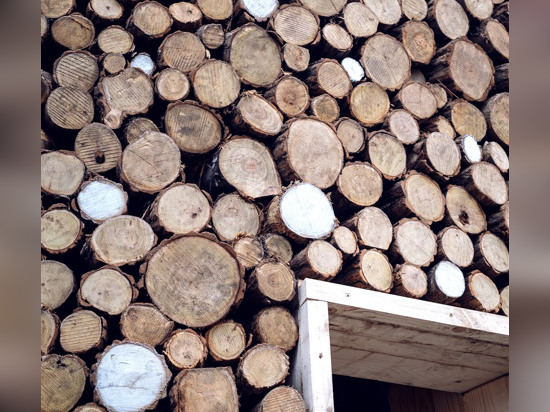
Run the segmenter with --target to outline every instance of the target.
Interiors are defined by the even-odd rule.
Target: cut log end
[[[106,335],[106,321],[93,312],[88,310],[75,311],[75,312],[67,317],[61,322],[60,329],[60,345],[65,352],[80,354],[87,352],[92,349],[102,349]]]
[[[394,285],[392,292],[399,295],[414,298],[421,298],[428,292],[428,282],[426,273],[418,267],[407,263],[397,266],[394,273]]]
[[[227,320],[219,323],[211,327],[206,333],[205,337],[210,355],[214,362],[229,362],[237,360],[244,351],[247,345],[247,338],[246,333],[242,325],[231,320]]]
[[[467,308],[489,312],[497,313],[500,308],[500,294],[495,284],[490,278],[479,271],[475,271],[466,276],[466,284],[467,286],[464,294],[460,300],[460,303]]]
[[[296,412],[307,412],[307,407],[300,393],[294,388],[287,386],[280,386],[271,390],[253,410],[253,412],[285,412],[289,411]]]
[[[294,274],[287,265],[281,262],[267,260],[260,262],[250,276],[249,281],[248,294],[255,300],[261,303],[266,303],[271,304],[275,303],[282,304],[288,303],[294,298],[296,291],[296,282]]]
[[[127,202],[128,198],[127,193],[123,190],[122,185],[103,178],[94,178],[96,179],[83,183],[77,197],[77,201],[80,212],[83,219],[90,220],[98,224],[102,223],[106,220],[126,213],[127,209]]]
[[[185,99],[189,93],[190,89],[190,83],[184,72],[174,68],[168,68],[159,73],[159,74],[155,81],[155,91],[161,99],[170,102]]]
[[[236,254],[238,260],[245,269],[250,269],[256,267],[264,257],[264,251],[263,246],[259,240],[254,237],[246,236],[238,239],[234,242],[233,247]]]
[[[75,141],[75,153],[84,163],[89,171],[97,173],[105,172],[115,168],[122,153],[122,146],[116,134],[108,127],[101,123],[91,123],[80,130]]]
[[[429,280],[429,292],[428,297],[431,301],[448,304],[453,302],[464,294],[465,290],[465,280],[462,271],[455,265],[448,261],[441,261],[432,268],[428,274]]]
[[[230,242],[240,236],[247,235],[256,236],[260,229],[261,223],[260,216],[260,212],[255,204],[245,201],[242,197],[237,194],[229,194],[218,199],[213,208],[212,213],[212,223],[215,230],[221,240]]]
[[[48,354],[54,348],[59,332],[59,327],[60,321],[56,314],[51,310],[46,307],[42,307],[41,312],[41,354],[44,355]]]
[[[289,264],[293,256],[292,246],[288,240],[284,236],[277,234],[273,233],[269,233],[262,236],[262,243],[267,257],[276,259],[282,262]]]
[[[303,279],[307,278],[318,279],[329,281],[335,277],[341,269],[342,265],[342,253],[329,243],[323,240],[316,240],[312,242],[301,252],[294,256],[291,262],[291,267],[299,278]]]
[[[377,132],[369,137],[367,148],[367,156],[371,163],[382,175],[386,180],[395,180],[404,174],[406,170],[407,155],[403,145],[395,136],[385,132]]]
[[[344,226],[354,230],[357,235],[360,245],[381,250],[387,250],[392,241],[393,235],[392,223],[386,214],[380,209],[376,207],[366,207],[359,212],[353,217],[344,223]]]
[[[438,235],[438,257],[448,260],[453,263],[462,268],[465,268],[470,266],[473,260],[474,254],[474,246],[469,236],[463,231],[455,226],[449,226],[442,230]]]
[[[75,280],[73,272],[63,263],[51,260],[45,260],[41,262],[41,304],[52,310],[55,310],[63,304],[73,292],[75,287]]]
[[[214,59],[210,59],[205,62],[195,71],[191,75],[194,91],[198,100],[204,104],[213,108],[222,108],[230,105],[238,98],[241,86],[241,83],[234,69],[227,63]]]
[[[93,121],[94,115],[94,102],[90,94],[85,91],[73,86],[66,86],[64,87],[59,87],[53,90],[48,97],[45,108],[46,117],[50,120],[52,124],[61,129],[70,130],[79,130]]]
[[[416,143],[420,137],[420,129],[417,121],[412,114],[411,115],[408,111],[401,109],[390,112],[386,119],[386,123],[389,130],[403,145],[410,145]]]
[[[437,251],[436,236],[427,225],[419,221],[412,219],[404,219],[394,227],[394,248],[404,261],[421,267],[428,266],[434,259]]]
[[[61,254],[75,247],[78,243],[82,236],[83,225],[79,218],[68,210],[60,209],[52,209],[43,214],[41,218],[41,247],[48,252],[54,254]]]
[[[164,344],[164,352],[170,363],[172,365],[177,369],[191,369],[201,367],[206,359],[208,353],[206,343],[203,337],[191,329],[174,331]]]
[[[390,108],[390,102],[387,94],[381,87],[374,83],[370,82],[366,82],[360,84],[354,88],[350,96],[349,102],[350,112],[360,123],[366,126],[370,126],[381,123],[383,122]]]
[[[134,282],[132,278],[119,270],[115,267],[104,267],[99,270],[87,273],[82,276],[78,297],[83,306],[90,306],[111,315],[118,315],[124,311],[136,297],[137,291],[134,287]]]
[[[446,205],[449,217],[454,223],[457,226],[464,231],[471,234],[477,234],[483,232],[487,227],[487,220],[484,212],[475,199],[463,187],[452,185],[448,189],[446,195]]]
[[[272,344],[282,349],[287,352],[294,348],[298,339],[298,327],[294,318],[288,309],[278,306],[273,306],[261,310],[255,317],[252,328],[255,337],[258,343],[265,343]]]
[[[509,316],[509,286],[507,286],[501,290],[500,295],[501,308],[503,313],[507,316]]]
[[[69,355],[61,356],[52,354],[42,358],[41,365],[41,410],[45,412],[66,411],[71,410],[82,396],[86,383],[88,375],[88,369],[84,361],[74,355]]]
[[[289,361],[288,357],[283,350],[271,344],[259,344],[248,350],[242,357],[237,370],[237,379],[244,387],[246,392],[253,394],[262,393],[275,386],[283,382],[289,371]]]
[[[174,327],[174,322],[169,319],[153,305],[148,303],[136,303],[128,306],[121,315],[120,320],[120,329],[123,336],[131,341],[145,344],[154,347],[160,345],[167,337],[171,332]]]

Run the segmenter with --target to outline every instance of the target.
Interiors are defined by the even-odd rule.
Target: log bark
[[[343,270],[341,274],[337,276],[334,282],[351,286],[383,292],[389,293],[393,285],[393,268],[388,259],[385,255],[378,251],[373,249],[364,249],[347,268]]]
[[[388,129],[390,133],[394,135],[403,145],[410,145],[416,143],[420,137],[420,129],[417,121],[412,114],[405,110],[401,109],[393,110],[386,116],[383,127]]]
[[[48,35],[49,30],[49,26],[47,18],[42,14],[41,15],[41,24],[40,28],[41,32],[41,43],[43,43],[47,37]]]
[[[382,250],[387,250],[392,242],[393,233],[392,224],[386,214],[380,209],[376,207],[366,207],[342,224],[353,231],[357,236],[360,246]]]
[[[468,308],[481,311],[496,313],[500,310],[500,296],[499,291],[494,283],[490,278],[479,271],[475,270],[466,276],[466,287],[464,295],[459,300],[462,306]]]
[[[179,30],[190,32],[194,32],[201,26],[203,15],[200,9],[197,5],[187,2],[179,2],[177,3],[172,3],[168,9],[173,21],[173,27]]]
[[[228,63],[213,59],[208,59],[191,74],[191,79],[195,95],[200,102],[210,107],[218,109],[226,107],[233,103],[238,97],[240,92],[241,84],[236,72]]]
[[[46,355],[52,351],[56,343],[59,333],[59,327],[60,323],[59,318],[53,311],[43,306],[41,309],[41,355]]]
[[[199,368],[203,366],[208,355],[208,351],[205,339],[192,329],[181,329],[173,332],[170,337],[166,340],[163,346],[163,352],[172,366],[177,370]]]
[[[165,101],[170,102],[180,100],[184,100],[189,94],[191,87],[190,83],[184,72],[174,68],[166,68],[155,76],[155,91],[159,98]]]
[[[59,340],[62,349],[66,352],[78,354],[82,354],[92,350],[101,350],[104,346],[107,335],[107,324],[104,318],[98,316],[95,312],[88,310],[78,310],[68,316],[61,322],[60,329],[60,335]]]
[[[455,0],[428,0],[429,7],[426,19],[430,24],[436,33],[443,41],[448,40],[453,40],[463,36],[466,36],[469,31],[469,22],[468,17],[462,6]]]
[[[69,297],[75,289],[75,280],[73,272],[64,264],[60,262],[52,260],[43,260],[41,263],[41,304],[52,310],[59,308]]]
[[[77,356],[73,355],[68,355],[62,356],[53,354],[42,357],[41,362],[41,409],[43,412],[70,411],[76,404],[83,394],[89,372],[84,361]]]
[[[44,104],[47,100],[51,92],[53,87],[52,82],[53,84],[53,78],[51,74],[43,70],[41,70],[41,104]]]
[[[509,159],[507,154],[505,150],[497,142],[492,141],[484,143],[482,151],[482,155],[483,161],[490,163],[494,165],[499,169],[502,174],[508,173],[509,169]]]
[[[102,173],[115,168],[122,154],[122,147],[120,141],[115,133],[108,127],[101,123],[91,123],[80,130],[75,140],[75,153],[82,161],[88,170],[95,173]]]
[[[255,268],[264,258],[265,253],[264,248],[261,242],[258,238],[250,236],[243,236],[233,242],[233,248],[240,264],[247,270]]]
[[[418,267],[407,263],[396,266],[393,274],[394,280],[394,285],[391,291],[395,294],[407,297],[419,299],[423,297],[427,292],[428,282],[426,273]]]
[[[158,132],[159,130],[155,123],[151,120],[145,117],[133,117],[127,124],[124,129],[124,138],[127,144],[132,144],[140,138],[144,132],[149,131],[154,131]]]
[[[127,21],[126,25],[128,30],[132,32],[136,36],[147,39],[157,39],[162,37],[168,33],[172,26],[173,20],[168,10],[168,8],[157,2],[148,0],[144,2],[140,2],[135,5],[130,16]]]
[[[487,222],[489,231],[496,234],[507,241],[509,237],[509,204],[507,201],[498,211],[491,215],[487,218]]]
[[[478,269],[491,278],[494,278],[504,273],[508,273],[509,269],[509,254],[507,246],[502,239],[490,232],[483,232],[474,244],[474,262],[472,267]]]
[[[60,56],[54,63],[52,75],[55,81],[59,86],[74,87],[87,91],[91,90],[97,81],[99,74],[99,68],[96,57],[89,52],[81,51],[67,51]]]
[[[273,258],[285,263],[289,264],[293,256],[292,246],[288,240],[284,236],[274,233],[266,233],[261,238],[262,244],[264,249],[266,258]]]
[[[348,228],[344,226],[338,226],[334,231],[331,238],[330,243],[338,249],[342,254],[343,260],[345,261],[357,255],[359,251],[356,234]]]
[[[436,264],[428,273],[429,289],[425,298],[433,302],[448,304],[452,303],[462,296],[465,291],[465,282],[463,273],[457,266],[450,262],[443,260]]]
[[[302,279],[308,278],[329,281],[333,279],[340,271],[342,267],[342,253],[329,243],[323,240],[316,240],[311,242],[300,252],[294,256],[291,262],[291,267],[298,277]]]
[[[288,117],[295,117],[305,112],[310,103],[309,90],[305,83],[293,76],[283,76],[269,89],[264,94],[264,96],[267,100],[276,105],[281,112]]]
[[[410,219],[403,219],[394,225],[394,241],[389,251],[389,255],[395,259],[400,259],[407,263],[422,267],[427,267],[433,262],[437,252],[437,247],[436,236],[428,226],[415,218]]]
[[[432,132],[426,138],[419,141],[414,147],[408,159],[408,168],[416,170],[427,174],[431,177],[440,182],[445,182],[459,173],[461,162],[461,155],[458,147],[451,137],[446,134],[439,132]]]
[[[41,247],[50,254],[62,254],[76,247],[81,239],[83,234],[83,230],[84,226],[78,217],[68,210],[64,209],[64,206],[53,206],[41,216]]]
[[[476,106],[462,99],[458,99],[451,102],[448,108],[445,112],[445,116],[451,121],[454,128],[459,135],[471,135],[479,142],[485,137],[487,130],[487,123],[483,114]]]
[[[387,180],[394,180],[402,176],[406,171],[407,154],[402,143],[394,136],[386,132],[382,131],[373,133],[368,139],[367,148],[365,152],[365,159],[371,163],[381,174]]]
[[[453,224],[457,226],[466,233],[473,234],[478,234],[486,230],[487,224],[485,213],[471,194],[461,186],[452,185],[447,188],[446,197],[447,218],[445,221],[446,225]]]
[[[308,68],[310,60],[310,56],[309,49],[301,46],[294,45],[289,43],[285,43],[282,49],[284,62],[287,69],[296,72],[303,72]]]
[[[90,94],[85,91],[70,85],[69,87],[59,87],[53,90],[48,96],[45,107],[45,116],[48,122],[59,129],[66,130],[79,130],[93,121],[94,115],[94,102]]]
[[[478,162],[465,169],[455,180],[456,184],[461,185],[478,200],[481,205],[485,207],[501,206],[508,201],[508,188],[504,179],[498,168],[492,164],[485,162]]]
[[[504,92],[495,95],[486,101],[483,110],[487,122],[489,135],[491,137],[499,142],[508,146],[510,142],[509,131],[509,92]]]
[[[220,197],[215,203],[212,210],[212,224],[215,232],[222,241],[231,242],[240,236],[245,235],[256,236],[259,232],[263,218],[260,211],[255,204],[247,201],[237,194],[233,193]]]
[[[260,262],[249,276],[247,284],[247,297],[257,304],[264,306],[273,304],[284,305],[290,303],[296,294],[296,279],[294,273],[285,263],[269,259]]]
[[[473,35],[473,40],[482,47],[493,60],[495,62],[506,62],[509,58],[509,35],[505,26],[498,21],[493,19],[489,19],[480,23]]]
[[[340,117],[334,124],[337,131],[337,136],[343,147],[347,158],[361,152],[365,146],[365,136],[366,130],[356,121],[350,118],[344,117]]]
[[[364,4],[359,2],[351,2],[346,5],[343,12],[344,23],[348,32],[356,38],[364,38],[372,36],[377,32],[379,20],[375,13],[370,8]]]
[[[379,200],[382,195],[383,189],[383,183],[381,175],[373,166],[366,162],[352,162],[345,165],[336,183],[336,189],[331,192],[331,201],[335,210],[341,214],[346,214],[353,211],[357,211],[363,207],[373,205]]]
[[[331,96],[326,93],[315,97],[311,100],[310,107],[310,114],[314,117],[318,119],[327,123],[331,123],[335,121],[339,118],[340,114],[340,109],[337,101]]]
[[[390,107],[390,103],[388,95],[381,87],[374,83],[370,82],[366,82],[358,85],[353,89],[349,98],[349,109],[352,116],[359,121],[362,125],[367,127],[382,123],[386,117]]]
[[[126,308],[122,313],[120,317],[120,330],[123,337],[131,341],[145,344],[154,347],[158,346],[163,343],[172,331],[174,327],[174,322],[169,319],[152,304],[148,303],[133,303]]]
[[[296,4],[282,5],[275,13],[271,19],[269,25],[275,32],[282,42],[296,46],[306,46],[312,43],[317,43],[319,39],[320,22],[319,17],[307,8]],[[300,26],[299,30],[295,29]]]
[[[287,353],[294,348],[298,339],[298,325],[289,310],[281,306],[271,306],[261,310],[256,314],[252,323],[251,329],[256,341],[261,344],[263,343],[275,345]]]
[[[97,47],[104,53],[117,53],[126,54],[130,52],[134,49],[134,36],[122,27],[117,25],[112,25],[101,31],[97,37]]]
[[[437,260],[447,260],[461,268],[467,268],[472,264],[474,256],[474,248],[471,238],[463,231],[454,225],[446,227],[438,233],[437,238],[438,245]]]
[[[508,63],[505,63],[495,67],[495,82],[494,91],[498,93],[505,92],[509,91],[509,74]]]
[[[245,330],[241,324],[231,320],[227,320],[216,324],[206,331],[205,337],[211,359],[216,363],[231,363],[237,360],[244,351],[247,345],[247,338]]]
[[[283,116],[274,105],[255,92],[242,92],[241,96],[232,113],[232,121],[237,131],[243,132],[245,134],[255,136],[261,138],[269,138],[279,134],[283,125]]]
[[[87,48],[91,45],[95,37],[95,29],[93,24],[90,20],[78,13],[74,13],[69,15],[63,16],[56,19],[51,26],[51,36],[53,40],[63,48],[71,50],[78,50]]]
[[[82,161],[71,152],[59,151],[54,151],[45,153],[41,155],[41,187],[42,191],[48,194],[56,196],[63,196],[68,197],[74,195],[80,187],[85,174],[85,167]]]
[[[298,412],[307,412],[307,407],[300,393],[295,389],[289,386],[280,386],[273,389],[265,395],[263,399],[255,406],[252,412],[283,412],[287,411]]]
[[[196,31],[196,35],[200,38],[203,43],[205,47],[211,50],[215,50],[222,46],[225,40],[225,33],[223,28],[221,24],[214,23],[210,23],[202,26]]]
[[[405,84],[397,94],[396,103],[419,120],[431,118],[437,111],[437,100],[429,87],[423,83],[410,82],[410,83]]]
[[[348,95],[352,87],[351,82],[347,73],[340,63],[333,59],[323,58],[310,64],[307,70],[304,74],[304,81],[309,87],[311,94],[316,95],[327,93],[337,99],[341,99]]]

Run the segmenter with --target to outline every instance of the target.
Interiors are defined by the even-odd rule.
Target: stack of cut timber
[[[63,411],[305,411],[302,396],[286,385],[290,354],[300,334],[290,310],[300,279],[312,278],[473,309],[509,315],[509,205],[508,200],[509,154],[508,1],[498,0],[298,0],[192,0],[179,2],[126,0],[41,0],[42,217],[41,230],[42,411]]]

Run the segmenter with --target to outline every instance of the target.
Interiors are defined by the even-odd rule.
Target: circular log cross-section
[[[79,131],[75,140],[75,153],[84,163],[89,171],[96,173],[102,173],[115,168],[122,153],[122,147],[120,141],[114,132],[108,127],[102,123],[91,123]]]
[[[84,49],[91,45],[95,37],[95,29],[93,24],[90,20],[78,13],[74,13],[67,16],[62,16],[54,21],[51,27],[51,35],[54,41],[63,47],[72,50]]]
[[[308,278],[329,281],[335,277],[341,269],[343,261],[342,257],[342,253],[329,243],[323,240],[314,240],[299,253],[294,256],[291,262],[291,269],[295,272],[296,276],[302,279]]]
[[[356,234],[348,228],[344,226],[338,226],[334,231],[331,238],[331,244],[338,248],[342,253],[344,258],[348,258],[354,256],[358,253],[358,249],[357,238]]]
[[[63,54],[55,61],[53,69],[53,78],[59,86],[72,86],[87,91],[91,90],[97,81],[99,74],[99,68],[96,56],[84,51],[75,51],[73,52],[67,52]]]
[[[370,162],[382,175],[386,180],[394,180],[405,174],[407,155],[403,145],[395,136],[385,132],[378,132],[369,137],[367,148],[367,157]]]
[[[460,170],[461,160],[460,150],[452,138],[448,134],[437,132],[431,132],[426,139],[419,141],[413,149],[414,154],[410,158],[410,166],[414,165],[416,168],[429,174],[433,177],[445,180],[458,174]]]
[[[205,47],[211,50],[217,49],[224,43],[225,37],[225,32],[221,24],[213,23],[201,26],[196,33],[199,37],[203,43]]]
[[[368,206],[375,204],[381,197],[383,190],[383,183],[382,178],[376,169],[366,162],[355,162],[346,164],[337,180],[337,190],[332,192],[331,196],[331,200],[334,204],[335,209],[350,207],[353,208]]]
[[[437,102],[435,96],[427,85],[423,83],[412,82],[405,85],[399,92],[397,96],[402,107],[418,119],[428,119],[436,113],[437,109]]]
[[[195,4],[184,2],[180,2],[176,3],[172,3],[168,9],[173,21],[174,28],[184,31],[192,32],[196,30],[200,27],[202,21],[203,15],[199,7]]]
[[[337,128],[337,136],[340,140],[344,148],[348,155],[352,155],[360,152],[364,148],[365,142],[365,129],[355,120],[346,117],[342,117],[334,124]]]
[[[387,117],[386,122],[390,132],[403,144],[408,145],[416,143],[420,137],[420,129],[417,120],[408,111],[401,109],[391,111]]]
[[[337,99],[343,98],[348,94],[352,87],[352,85],[348,74],[341,64],[337,61],[333,59],[324,58],[311,64],[305,74],[304,82],[309,85],[310,92],[315,95],[326,93]]]
[[[483,21],[491,17],[493,10],[493,0],[460,0],[461,4],[463,4],[465,9],[468,11],[471,16],[478,20]]]
[[[60,209],[52,209],[43,214],[41,218],[41,247],[48,252],[54,254],[64,253],[69,250],[75,247],[82,236],[83,224],[78,217],[68,210]]]
[[[457,99],[450,104],[450,119],[454,128],[459,135],[464,135],[468,134],[471,135],[479,142],[485,137],[487,130],[487,123],[483,114],[476,106],[462,99]]]
[[[508,173],[510,164],[508,156],[502,146],[495,141],[485,142],[482,151],[482,157],[484,161],[494,164],[503,174]]]
[[[350,112],[359,122],[365,126],[372,126],[383,122],[390,108],[390,102],[386,91],[375,83],[369,82],[364,82],[355,87],[351,93],[349,100]]]
[[[457,266],[450,262],[444,260],[435,265],[428,273],[429,287],[429,291],[427,296],[430,301],[446,304],[448,304],[453,302],[464,294],[466,285],[463,273]]]
[[[503,176],[495,165],[487,162],[479,162],[473,164],[462,172],[455,180],[457,184],[461,185],[477,199],[482,206],[491,207],[504,205],[508,200],[508,188]]]
[[[259,263],[255,269],[250,275],[247,284],[247,294],[253,300],[261,304],[284,304],[288,303],[294,298],[296,291],[296,282],[294,274],[286,264],[276,261],[266,260]]]
[[[315,41],[318,35],[319,29],[319,19],[308,9],[295,4],[291,4],[280,8],[273,17],[272,26],[279,37],[286,43],[298,46],[305,46]],[[296,30],[298,26],[300,29]]]
[[[61,322],[60,329],[60,337],[59,339],[61,347],[65,352],[80,354],[87,352],[92,349],[102,349],[106,335],[106,324],[105,320],[92,311],[88,310],[78,310],[68,316]]]
[[[256,93],[244,92],[241,97],[235,109],[235,115],[232,120],[237,128],[248,134],[251,134],[261,138],[268,138],[279,134],[283,125],[283,117],[275,107],[275,106]]]
[[[209,326],[224,318],[233,306],[240,303],[243,284],[244,270],[237,260],[232,249],[208,238],[198,235],[185,235],[166,242],[149,257],[145,275],[145,285],[153,303],[172,319],[177,322],[192,328],[201,328]]]
[[[377,16],[369,7],[362,3],[358,2],[350,2],[345,7],[343,13],[344,21],[347,31],[356,38],[370,37],[377,32],[379,21]]]
[[[126,213],[127,209],[127,202],[128,198],[127,193],[123,190],[122,185],[103,178],[94,178],[96,179],[83,183],[77,197],[77,202],[80,212],[82,218],[93,222],[99,224],[110,218],[121,215]]]
[[[464,295],[460,298],[460,302],[463,307],[488,312],[497,313],[500,308],[500,293],[494,282],[487,276],[481,272],[476,270],[469,274],[466,278],[466,289]]]
[[[101,407],[96,404],[92,402],[91,402],[84,405],[78,407],[73,410],[73,412],[107,412],[106,408]]]
[[[171,365],[178,369],[189,369],[202,367],[207,357],[208,353],[205,339],[192,329],[174,331],[164,344],[163,352],[166,356]]]
[[[205,337],[209,352],[210,355],[215,362],[229,362],[238,359],[245,349],[247,344],[247,338],[246,333],[242,325],[231,320],[227,320],[219,323],[213,326],[206,332]]]
[[[63,263],[51,260],[45,260],[41,262],[41,304],[52,310],[54,310],[61,306],[68,298],[75,288],[75,280],[73,272]]]
[[[308,67],[310,60],[310,54],[309,49],[301,46],[297,46],[289,43],[286,43],[283,47],[283,57],[285,64],[289,70],[297,72],[301,72],[305,71]]]
[[[474,247],[471,239],[464,231],[455,226],[448,226],[438,234],[438,257],[447,260],[462,268],[469,267],[472,263],[474,255]]]
[[[233,243],[233,248],[236,254],[238,260],[245,269],[251,269],[257,266],[261,262],[264,257],[265,252],[262,243],[255,237],[246,236],[238,239]]]
[[[407,263],[396,266],[394,274],[394,287],[392,288],[392,292],[399,295],[418,299],[423,297],[428,292],[428,282],[426,273],[418,267]]]
[[[162,343],[172,331],[175,323],[169,319],[153,305],[149,303],[136,303],[128,306],[120,317],[120,328],[122,336],[131,341],[142,343],[155,347]]]
[[[293,256],[292,246],[288,240],[284,236],[277,234],[273,233],[269,233],[262,236],[262,241],[265,252],[267,258],[273,258],[285,263],[289,264]]]
[[[403,43],[404,47],[412,61],[423,64],[429,64],[436,51],[436,44],[433,31],[425,22],[415,21],[407,21],[404,25],[397,29],[400,33],[401,39]]]
[[[389,35],[378,33],[368,39],[367,40],[361,50],[361,63],[365,69],[367,76],[375,83],[384,89],[391,91],[400,89],[405,82],[410,78],[411,72],[411,62],[406,51],[401,43]]]
[[[254,409],[252,412],[284,412],[288,411],[297,412],[307,412],[307,407],[300,393],[295,389],[289,386],[278,386],[270,391]]]
[[[241,83],[234,69],[228,63],[210,58],[191,74],[193,88],[196,96],[201,103],[213,108],[222,108],[230,105],[238,98],[241,86]]]
[[[120,170],[120,174],[121,180],[127,182],[131,190],[138,192],[153,194],[158,192],[173,182],[178,176],[180,172],[181,160],[181,156],[178,147],[170,136],[160,132],[149,131],[144,133],[140,139],[125,148],[122,155]]]
[[[134,47],[134,39],[133,35],[120,26],[114,25],[108,27],[101,31],[97,37],[97,44],[100,50],[105,53],[118,53],[125,54],[130,52]]]
[[[198,68],[201,63],[206,59],[206,50],[200,39],[194,34],[188,32],[176,31],[166,37],[159,47],[158,60],[160,67],[168,67],[177,69],[187,74]]]
[[[343,8],[346,4],[347,0],[300,0],[300,4],[301,3],[316,14],[323,17],[328,17],[333,16],[339,13]]]
[[[90,246],[94,253],[94,258],[102,262],[116,266],[135,263],[142,259],[149,252],[156,242],[156,237],[148,223],[135,216],[124,215],[112,218],[99,225],[94,231],[91,237]]]
[[[468,17],[462,6],[455,0],[436,0],[430,5],[430,9],[428,15],[428,19],[433,21],[439,33],[440,33],[447,38],[453,40],[463,36],[466,36],[469,30],[469,22]]]
[[[426,0],[400,0],[400,3],[403,14],[409,19],[412,20],[421,21],[425,19],[427,15],[428,10],[428,6]]]
[[[75,194],[80,187],[85,174],[85,166],[79,158],[71,154],[58,151],[41,154],[41,189],[45,192],[53,195],[62,196],[71,196]]]
[[[123,6],[119,4],[117,0],[90,0],[87,9],[87,13],[92,16],[92,20],[96,20],[97,21],[102,20],[111,22],[122,18],[123,12]]]
[[[69,355],[61,356],[53,354],[42,357],[41,364],[41,412],[69,412],[76,404],[83,394],[87,379],[88,371],[85,362],[75,355]]]
[[[497,236],[490,232],[486,232],[481,234],[474,246],[475,253],[473,266],[478,268],[484,272],[489,277],[494,278],[509,271],[509,252],[504,241]]]
[[[294,318],[288,309],[280,306],[272,306],[263,309],[255,316],[252,327],[256,341],[259,343],[265,343],[272,344],[282,349],[287,352],[294,348],[298,339],[298,327]]]
[[[245,200],[236,193],[225,195],[217,200],[212,210],[212,224],[217,234],[222,241],[230,242],[239,236],[246,235],[256,236],[260,230],[261,224],[260,212],[256,205]]]
[[[487,222],[485,214],[473,196],[461,186],[450,185],[446,194],[446,204],[448,215],[454,224],[467,233],[473,234],[477,234],[486,230],[487,226]]]
[[[380,23],[384,25],[394,25],[398,23],[401,18],[401,9],[398,0],[364,0],[365,5],[370,8],[377,17]]]
[[[42,307],[41,312],[41,354],[43,355],[47,354],[52,350],[55,345],[58,336],[59,330],[59,319],[55,313],[51,310],[45,307]]]
[[[500,142],[508,146],[510,141],[509,132],[509,92],[504,92],[495,95],[488,99],[483,108],[483,112],[487,121],[491,135],[497,139]]]
[[[422,267],[428,266],[435,258],[437,250],[436,236],[427,225],[414,219],[404,219],[394,226],[394,242],[392,246],[392,252],[396,252],[405,262]]]
[[[186,75],[180,70],[173,68],[166,68],[155,78],[155,91],[160,98],[165,101],[171,102],[185,99],[189,93],[191,88],[190,83]]]
[[[45,107],[45,114],[48,120],[54,125],[59,128],[67,130],[79,130],[93,121],[94,115],[94,102],[90,94],[83,90],[72,86],[60,87],[53,90],[48,97]]]
[[[135,34],[141,37],[154,39],[162,37],[170,31],[173,21],[167,7],[155,1],[146,1],[135,4],[131,14],[127,22],[127,27]]]
[[[326,93],[315,97],[311,100],[310,107],[310,111],[313,116],[324,122],[331,123],[337,120],[340,116],[340,109],[337,101],[331,96]]]
[[[353,38],[344,28],[337,24],[329,23],[324,25],[321,31],[322,37],[321,49],[328,55],[336,57],[342,57],[348,54],[353,45]]]
[[[211,20],[218,21],[222,21],[228,19],[231,15],[233,11],[233,0],[197,0],[197,4],[206,18]]]
[[[255,394],[260,394],[273,387],[283,382],[289,371],[289,359],[283,350],[272,344],[259,344],[245,352],[240,361],[237,370],[236,379],[246,393]]]
[[[393,230],[391,221],[383,211],[376,207],[365,207],[353,217],[342,224],[352,230],[357,234],[359,245],[382,250],[387,250],[393,238]]]
[[[83,306],[90,306],[109,315],[119,315],[127,308],[137,295],[137,290],[133,287],[134,281],[132,277],[125,274],[115,267],[103,267],[101,269],[84,274],[81,279],[81,284],[78,293],[79,303]]]
[[[133,342],[121,342],[116,342],[105,350],[94,366],[95,371],[91,378],[92,384],[94,384],[94,395],[102,405],[106,406],[111,411],[142,411],[155,408],[158,401],[166,396],[167,386],[172,375],[167,366],[163,355],[159,355],[151,346]]]
[[[50,19],[55,19],[65,15],[69,13],[74,9],[75,5],[75,0],[41,0],[41,14]]]
[[[509,316],[509,286],[506,286],[506,287],[502,289],[500,293],[501,307],[503,313],[507,316]]]
[[[352,264],[337,277],[336,282],[346,285],[388,293],[391,289],[393,285],[393,269],[387,257],[377,250],[362,250],[359,255]]]
[[[274,87],[264,93],[264,97],[273,103],[288,117],[293,117],[298,115],[304,113],[309,105],[310,100],[308,88],[302,81],[292,76],[284,76],[276,83]]]

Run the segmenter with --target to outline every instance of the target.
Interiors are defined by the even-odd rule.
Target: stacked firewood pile
[[[313,278],[462,307],[508,315],[508,187],[509,105],[508,82],[508,0],[299,0],[193,0],[189,2],[118,0],[42,0],[41,147],[42,222],[41,227],[42,411],[142,411],[147,409],[185,411],[306,411],[299,392],[284,385],[298,332],[291,310],[299,279]]]

